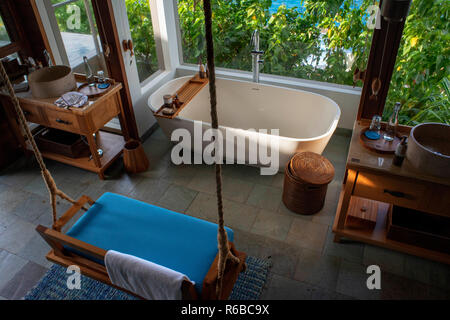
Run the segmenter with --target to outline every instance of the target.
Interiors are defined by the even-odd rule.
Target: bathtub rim
[[[341,115],[341,111],[339,105],[332,99],[323,95],[316,93],[300,89],[291,88],[268,84],[255,83],[251,81],[242,80],[238,79],[231,79],[220,77],[216,77],[216,79],[253,84],[259,86],[264,86],[276,88],[285,90],[305,93],[315,95],[325,99],[329,101],[335,107],[337,111],[330,125],[327,130],[323,134],[310,138],[297,138],[286,136],[280,135],[276,137],[291,141],[312,141],[319,140],[326,137],[334,132],[337,127]],[[184,76],[172,79],[159,88],[153,93],[149,96],[148,101],[148,105],[153,113],[157,111],[159,107],[154,108],[151,102],[152,98],[156,95],[157,92],[165,86],[173,82],[178,81],[181,79],[188,79],[192,78],[192,74],[188,76]],[[167,120],[173,120],[177,119],[185,121],[196,122],[200,122],[203,124],[208,124],[211,128],[211,122],[206,122],[199,120],[195,120],[188,118],[182,117],[179,113],[175,118],[171,119],[164,119]],[[223,129],[230,128],[239,131],[247,131],[250,129],[245,129],[233,127],[225,126],[219,124],[219,129]],[[268,133],[263,133],[256,131],[259,134],[266,136],[276,136]],[[159,122],[160,118],[156,117]],[[265,129],[270,130],[269,127]],[[207,87],[205,86],[202,90]]]

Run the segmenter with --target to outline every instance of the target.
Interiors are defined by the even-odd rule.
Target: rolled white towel
[[[182,298],[181,286],[184,280],[190,281],[186,275],[165,267],[143,259],[130,255],[121,253],[113,250],[108,250],[105,256],[105,265],[110,279],[113,284],[136,294],[146,299],[153,300],[178,300]]]

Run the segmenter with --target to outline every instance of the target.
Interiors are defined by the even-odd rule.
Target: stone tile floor
[[[350,137],[341,131],[333,136],[324,153],[336,167],[336,177],[329,186],[324,208],[317,214],[310,216],[300,216],[289,211],[281,202],[283,175],[261,176],[257,168],[240,165],[226,165],[223,170],[225,219],[227,225],[235,229],[235,243],[238,249],[254,256],[272,259],[273,265],[262,299],[450,299],[450,267],[445,265],[377,247],[354,242],[335,244],[331,230],[343,176]],[[48,160],[48,166],[59,186],[74,198],[86,193],[95,199],[106,191],[119,193],[180,212],[215,222],[216,212],[214,170],[210,165],[174,166],[170,161],[171,145],[159,129],[143,144],[150,161],[150,167],[147,172],[132,176],[123,173],[120,160],[108,171],[110,176],[106,181],[99,180],[95,174]],[[43,275],[51,265],[45,258],[49,246],[37,235],[34,229],[37,224],[50,225],[51,219],[47,193],[36,164],[31,160],[22,159],[0,175],[0,299],[20,299]],[[366,286],[366,267],[371,264],[380,265],[382,272],[381,290],[368,290]],[[61,202],[58,206],[60,214],[69,206]]]

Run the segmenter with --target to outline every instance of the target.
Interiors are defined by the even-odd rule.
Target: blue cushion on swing
[[[197,290],[201,293],[202,283],[218,251],[217,246],[217,224],[192,217],[123,196],[111,193],[104,193],[95,203],[74,225],[66,234],[77,239],[106,250],[114,250],[141,258],[180,272],[188,276],[195,284]],[[229,241],[233,241],[233,231],[226,227]]]

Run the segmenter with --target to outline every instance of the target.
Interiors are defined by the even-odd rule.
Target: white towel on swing
[[[146,299],[153,300],[180,300],[182,297],[181,287],[184,280],[190,281],[186,275],[165,267],[137,257],[112,250],[108,250],[105,256],[105,265],[110,279],[113,284],[136,294]]]

